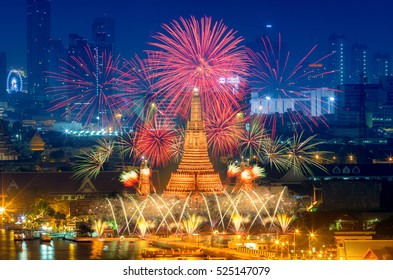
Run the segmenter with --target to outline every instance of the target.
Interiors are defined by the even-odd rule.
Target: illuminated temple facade
[[[187,197],[191,192],[195,194],[202,193],[222,193],[224,189],[218,172],[215,172],[209,157],[206,132],[202,117],[200,96],[197,90],[195,88],[192,99],[190,118],[187,123],[185,134],[184,150],[182,158],[176,172],[172,173],[169,181],[164,192],[164,195],[172,195],[180,197]]]

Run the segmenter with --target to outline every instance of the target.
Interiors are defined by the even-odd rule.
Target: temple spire
[[[205,127],[203,122],[202,115],[200,95],[198,89],[194,87],[191,104],[190,117],[187,123],[185,134],[184,149],[183,155],[179,165],[177,171],[172,173],[168,184],[163,194],[170,194],[180,196],[187,196],[190,192],[213,193],[222,193],[224,190],[218,173],[214,171],[214,169],[209,157],[207,140]]]

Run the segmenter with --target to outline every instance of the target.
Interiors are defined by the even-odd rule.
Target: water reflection
[[[43,260],[54,260],[55,258],[55,254],[54,249],[52,245],[52,242],[54,241],[49,242],[41,243],[39,249],[40,247],[40,259]],[[29,241],[25,241],[23,242],[27,242]]]
[[[13,238],[13,231],[0,230],[0,260],[90,260],[100,259],[107,260],[125,259],[134,260],[141,259],[141,250],[149,247],[148,241],[140,241],[134,242],[125,240],[119,241],[110,241],[106,242],[97,240],[90,242],[74,243],[76,242],[59,239],[54,239],[50,242],[41,242],[38,240],[14,241]]]
[[[21,246],[21,250],[18,254],[18,259],[23,260],[28,260],[28,253],[27,246],[25,242],[22,242]]]

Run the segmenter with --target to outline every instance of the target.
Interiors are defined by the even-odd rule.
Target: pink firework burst
[[[120,93],[121,81],[118,77],[119,57],[115,57],[110,53],[105,52],[99,53],[97,49],[86,47],[84,55],[78,56],[71,56],[69,61],[61,60],[61,64],[59,72],[49,73],[48,78],[53,79],[60,85],[47,88],[47,92],[54,95],[53,101],[55,104],[48,110],[53,111],[63,108],[65,111],[64,116],[87,125],[93,122],[105,126],[115,121],[116,109],[120,103],[118,98],[127,96],[128,92],[123,89]]]
[[[217,103],[215,109],[206,111],[204,116],[205,118],[205,123],[207,139],[209,148],[211,151],[212,156],[216,158],[223,155],[236,155],[239,151],[239,140],[242,134],[244,125],[245,117],[241,110],[235,110],[231,107]]]
[[[238,101],[240,97],[234,93],[236,81],[245,76],[248,65],[248,56],[240,44],[244,39],[236,36],[236,32],[227,28],[221,21],[213,23],[210,17],[204,17],[198,20],[194,17],[187,19],[182,18],[178,21],[172,21],[170,25],[163,24],[164,33],[159,33],[153,37],[158,41],[150,43],[161,51],[148,51],[149,55],[159,52],[161,58],[154,63],[157,68],[157,73],[153,74],[157,81],[156,86],[159,90],[156,95],[164,95],[161,99],[168,99],[172,103],[176,104],[177,113],[186,116],[190,105],[192,88],[197,87],[202,95],[202,101],[208,108],[211,100],[217,100],[228,105],[239,107]]]
[[[308,62],[317,46],[312,47],[303,58],[300,59],[294,66],[290,66],[290,52],[284,53],[283,54],[281,36],[279,33],[276,47],[268,37],[262,37],[262,50],[259,52],[255,52],[251,49],[247,49],[252,62],[250,69],[251,82],[258,91],[260,104],[261,113],[271,115],[266,120],[266,126],[270,127],[272,131],[272,137],[274,137],[278,120],[281,116],[282,123],[284,123],[284,114],[289,111],[288,118],[293,127],[299,126],[303,130],[306,125],[311,131],[313,126],[317,126],[321,122],[326,124],[321,117],[313,115],[309,106],[306,106],[313,100],[309,92],[312,88],[307,85],[306,80],[331,73],[331,72],[318,73],[314,66],[320,64],[328,55],[310,63]]]
[[[146,158],[151,164],[151,166],[157,167],[161,167],[165,166],[170,162],[174,160],[174,154],[173,148],[179,140],[180,135],[179,131],[169,124],[161,122],[153,121],[149,121],[144,124],[139,126],[136,133],[135,142],[135,151],[137,156]]]

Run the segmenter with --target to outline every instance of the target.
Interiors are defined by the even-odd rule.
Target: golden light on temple
[[[175,195],[179,197],[186,197],[190,192],[203,193],[223,193],[224,189],[218,172],[215,171],[209,157],[208,150],[208,146],[205,128],[202,117],[200,95],[198,94],[198,88],[193,88],[194,94],[191,101],[190,117],[186,125],[184,144],[184,152],[176,172],[172,172],[170,179],[164,192],[164,196],[171,195]]]

